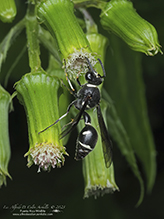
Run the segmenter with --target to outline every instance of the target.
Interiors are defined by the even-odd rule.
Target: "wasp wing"
[[[62,132],[60,135],[60,139],[61,139],[71,132],[78,124],[86,108],[87,103],[89,98],[89,96],[87,97],[86,98],[82,107],[80,110],[80,111],[72,121],[70,124],[70,126],[68,127],[63,131]]]
[[[100,106],[98,104],[97,109],[97,115],[100,129],[101,135],[102,145],[103,151],[106,167],[109,168],[112,162],[112,148],[113,148],[111,139],[110,138],[109,134],[106,127],[102,114]]]

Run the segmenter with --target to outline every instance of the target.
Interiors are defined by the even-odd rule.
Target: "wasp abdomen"
[[[76,145],[76,149],[75,158],[76,160],[80,160],[82,159],[91,152],[94,148],[97,142],[98,136],[97,132],[94,127],[89,124],[90,125],[85,125],[85,126],[80,133],[77,139]]]

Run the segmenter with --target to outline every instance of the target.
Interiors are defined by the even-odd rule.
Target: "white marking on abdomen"
[[[86,135],[91,133],[91,131],[90,130],[82,132],[82,135]]]
[[[85,148],[86,148],[92,151],[92,148],[88,145],[84,144],[79,141],[79,144]]]

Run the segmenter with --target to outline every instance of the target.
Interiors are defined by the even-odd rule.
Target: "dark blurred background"
[[[163,208],[164,200],[164,190],[163,188],[164,182],[164,126],[164,65],[163,56],[159,54],[154,57],[148,57],[143,54],[142,61],[144,82],[145,82],[149,117],[156,145],[157,153],[157,173],[156,182],[151,194],[146,194],[143,202],[140,207],[135,208],[140,192],[140,188],[137,180],[134,176],[125,160],[116,146],[114,148],[115,160],[115,179],[121,191],[110,195],[106,195],[95,200],[95,198],[83,199],[83,195],[84,185],[82,173],[82,166],[81,162],[77,162],[73,159],[74,155],[76,137],[77,133],[73,133],[68,143],[67,151],[69,152],[70,156],[66,158],[65,166],[60,169],[54,169],[49,173],[42,172],[38,174],[37,167],[33,165],[29,170],[26,166],[27,162],[23,155],[28,151],[28,140],[26,119],[24,110],[15,97],[14,102],[14,112],[10,113],[9,119],[10,123],[10,138],[12,155],[9,166],[9,172],[14,180],[7,179],[7,187],[3,186],[0,190],[0,218],[12,218],[13,216],[11,209],[4,209],[14,206],[20,207],[29,205],[42,206],[46,204],[50,207],[54,205],[64,209],[60,212],[53,213],[55,218],[96,218],[127,219],[143,219],[147,218],[152,219],[160,219],[164,218],[164,212]],[[134,6],[139,14],[155,26],[158,33],[160,44],[164,47],[164,18],[163,14],[164,6],[164,1],[160,0],[133,0]],[[23,32],[15,42],[9,51],[6,61],[3,65],[0,80],[4,84],[5,75],[16,56],[20,53],[26,42],[25,32]],[[7,89],[11,94],[14,92],[13,84],[19,80],[22,75],[29,72],[28,59],[26,52],[21,59],[21,62],[14,68],[8,84]],[[17,16],[12,24],[4,24],[0,21],[0,42],[13,25],[17,23],[25,14],[27,5],[24,1],[16,0],[18,12]],[[46,69],[48,62],[48,53],[41,45],[41,52],[42,66]],[[101,12],[96,9],[89,10],[95,19]],[[105,35],[110,36],[104,31]],[[46,218],[44,215],[42,218]]]

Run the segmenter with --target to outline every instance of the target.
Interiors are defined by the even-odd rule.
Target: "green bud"
[[[96,53],[98,58],[101,59],[102,63],[103,61],[104,63],[106,51],[107,47],[109,44],[109,43],[108,39],[104,36],[100,34],[96,33],[89,33],[87,34],[86,35],[86,36],[90,44],[91,48],[94,52],[95,53]],[[96,63],[95,67],[97,72],[102,75],[103,74],[101,66],[99,62],[97,63]]]
[[[58,93],[60,85],[59,81],[56,77],[48,75],[41,71],[41,72],[27,74],[18,82],[16,84],[17,97],[23,105],[25,109],[27,118],[29,138],[30,147],[28,152],[24,155],[28,157],[28,167],[30,167],[33,163],[39,166],[38,172],[40,172],[40,168],[46,171],[56,167],[61,167],[61,164],[64,164],[65,159],[63,155],[68,155],[65,150],[59,137],[60,132],[61,134],[60,124],[56,124],[56,125],[42,132],[41,131],[53,123],[59,118],[58,101]]]
[[[6,176],[11,177],[8,172],[8,165],[10,158],[10,153],[11,155],[10,148],[9,136],[8,123],[8,115],[10,107],[11,101],[11,97],[9,93],[3,89],[3,88],[0,84],[0,188],[3,184],[3,182],[6,186]]]
[[[4,22],[12,22],[16,15],[17,11],[16,7],[15,2],[14,0],[1,0],[0,3],[0,19]]]
[[[103,4],[109,0],[92,0],[88,1],[84,0],[73,0],[74,4],[76,4],[77,7],[85,7],[83,6],[87,7],[91,7],[102,8],[103,5],[105,5]]]
[[[89,198],[87,197],[93,196],[96,198],[105,194],[112,193],[117,190],[119,191],[119,189],[116,184],[115,182],[114,175],[114,171],[113,164],[110,165],[112,166],[108,169],[106,168],[104,163],[103,160],[103,155],[101,151],[101,154],[102,156],[99,160],[97,156],[93,156],[95,152],[98,156],[98,150],[96,153],[96,148],[101,149],[97,147],[93,150],[92,156],[88,157],[90,158],[85,159],[85,162],[83,162],[83,172],[85,183],[84,198]]]
[[[93,196],[96,198],[99,196],[103,196],[103,195],[108,193],[112,193],[117,190],[119,190],[115,182],[114,172],[114,168],[113,163],[111,164],[110,168],[106,168],[102,148],[101,136],[99,134],[98,139],[98,141],[95,148],[94,149],[88,156],[86,156],[83,162],[83,171],[85,186],[84,194],[84,198],[89,198],[87,197]],[[92,114],[90,114],[92,122],[92,125],[97,128],[98,127],[97,123],[98,124],[96,112],[94,114],[92,111]],[[100,133],[100,129],[99,132],[97,133]]]
[[[49,28],[54,35],[56,36],[60,50],[62,54],[65,59],[76,50],[78,50],[82,48],[87,48],[87,50],[89,50],[88,45],[89,47],[89,44],[74,14],[74,7],[73,3],[69,0],[61,0],[55,1],[51,0],[47,0],[42,3],[38,10],[40,15],[45,19],[46,19],[47,23],[45,23]]]
[[[55,37],[56,37],[60,51],[61,51],[62,57],[66,60],[67,68],[67,72],[70,78],[76,78],[79,73],[88,71],[88,64],[85,58],[87,56],[93,67],[96,63],[95,56],[92,52],[88,41],[81,27],[80,26],[76,17],[74,14],[74,7],[73,3],[69,0],[59,0],[55,1],[51,0],[44,1],[39,7],[38,10],[38,15],[43,22]]]
[[[104,29],[105,29],[112,32],[121,38],[129,45],[132,50],[139,51],[151,56],[155,55],[159,52],[163,53],[162,52],[160,48],[161,46],[159,45],[157,33],[155,28],[148,22],[139,16],[135,9],[134,10],[132,2],[126,0],[111,0],[102,11],[101,16],[101,23]]]

